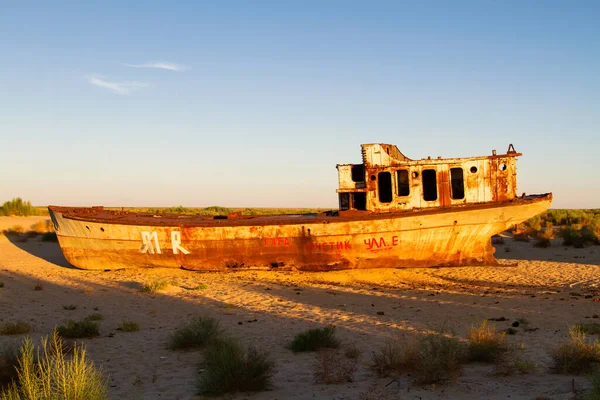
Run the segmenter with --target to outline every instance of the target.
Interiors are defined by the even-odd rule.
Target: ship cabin
[[[498,155],[494,149],[491,156],[485,156],[462,158],[426,158],[418,160],[412,160],[403,155],[395,145],[387,144],[361,144],[363,164],[337,164],[339,180],[339,211],[395,212],[420,209],[459,206],[469,204],[510,201],[516,197],[516,157],[523,155],[516,152],[511,143],[506,154]]]

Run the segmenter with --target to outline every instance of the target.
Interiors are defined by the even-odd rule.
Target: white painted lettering
[[[173,252],[173,254],[179,254],[179,251],[180,252],[186,255],[191,253],[188,250],[181,246],[181,233],[178,231],[172,231],[171,234],[171,240]]]
[[[158,254],[162,254],[158,240],[158,236],[157,232],[149,232],[143,231],[145,232],[141,232],[142,245],[140,249],[140,253]]]

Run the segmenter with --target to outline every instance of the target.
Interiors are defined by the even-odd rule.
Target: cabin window
[[[357,210],[366,210],[366,193],[362,192],[355,192],[357,193],[352,193],[352,198],[353,208]]]
[[[470,169],[471,174],[472,173],[476,173],[478,170],[476,166],[472,166]]]
[[[392,181],[390,172],[380,172],[378,175],[378,183],[379,201],[382,203],[390,203],[392,200]]]
[[[348,210],[350,207],[350,203],[349,205],[350,199],[349,193],[340,193],[339,196],[339,209],[343,211],[344,210]]]
[[[409,177],[408,170],[397,170],[397,180],[398,196],[407,196],[410,194],[410,190]]]
[[[464,187],[463,168],[450,168],[451,182],[451,193],[452,199],[464,199]]]
[[[353,165],[351,169],[351,174],[353,183],[354,182],[364,182],[365,178],[365,174],[364,165],[360,164],[358,165]]]
[[[437,187],[436,170],[431,169],[427,169],[422,171],[423,195],[424,201],[434,201],[438,199],[437,191]]]

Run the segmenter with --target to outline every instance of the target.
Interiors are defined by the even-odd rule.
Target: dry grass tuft
[[[338,348],[340,345],[340,341],[335,335],[335,326],[328,326],[324,328],[309,329],[296,335],[290,344],[290,348],[295,352],[314,351],[325,348]]]
[[[45,221],[40,221],[32,225],[29,229],[29,231],[38,235],[42,235],[42,234],[54,232],[54,228],[52,223],[51,220],[43,220]]]
[[[8,389],[0,393],[0,400],[53,399],[104,400],[108,398],[107,391],[108,379],[103,376],[101,369],[97,369],[91,361],[87,359],[86,350],[82,347],[76,347],[70,357],[66,358],[63,351],[64,345],[55,330],[50,338],[46,337],[42,338],[41,349],[35,350],[32,340],[27,337],[21,347],[18,359],[18,380],[12,383]]]
[[[509,348],[505,340],[505,332],[500,333],[496,331],[495,327],[489,326],[487,320],[485,320],[477,327],[472,327],[470,330],[468,340],[468,357],[470,361],[493,363],[500,361],[503,355],[508,352]]]
[[[75,305],[64,305],[62,306],[64,310],[74,310],[78,307]]]
[[[236,339],[226,337],[214,340],[210,344],[205,351],[203,364],[204,370],[200,376],[198,384],[200,393],[206,395],[220,395],[239,391],[248,392],[267,390],[271,385],[271,381],[274,368],[274,364],[271,360],[269,354],[251,347],[246,350]]]
[[[428,334],[419,338],[416,345],[409,347],[406,356],[406,364],[408,368],[414,371],[414,379],[417,384],[429,384],[457,378],[460,374],[465,360],[465,351],[464,344],[454,337],[449,337],[442,334]]]
[[[379,350],[372,353],[373,368],[374,368],[380,376],[387,376],[393,372],[400,372],[405,366],[405,346],[398,340],[388,340]]]
[[[318,352],[312,365],[313,376],[315,383],[322,384],[335,384],[347,382],[352,382],[355,373],[357,369],[357,358],[350,358],[340,354],[333,350],[327,349]]]
[[[0,335],[16,335],[29,333],[31,330],[31,326],[27,322],[21,321],[17,321],[16,323],[6,322],[0,326]]]
[[[569,341],[553,349],[551,353],[552,359],[552,364],[550,368],[553,373],[564,374],[579,374],[588,373],[600,363],[600,344],[597,339],[590,343],[587,338],[584,332],[578,330],[574,327],[570,327],[569,332],[570,336]]]
[[[459,376],[462,370],[462,366],[466,360],[465,353],[465,346],[457,338],[440,334],[428,334],[418,337],[411,345],[404,345],[397,341],[388,341],[380,351],[373,353],[374,368],[381,376],[386,376],[393,372],[411,371],[413,378],[417,384],[428,384],[453,379]]]
[[[345,347],[344,354],[347,358],[356,360],[360,357],[361,353],[360,349],[356,346],[356,345],[352,344]]]
[[[170,335],[168,342],[167,348],[173,350],[183,350],[200,348],[205,346],[222,335],[223,331],[218,320],[212,317],[197,317],[183,325]]]

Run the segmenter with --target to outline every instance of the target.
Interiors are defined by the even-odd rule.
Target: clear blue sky
[[[585,208],[600,207],[600,180],[597,167],[600,148],[600,1],[234,1],[160,2],[152,1],[1,1],[0,7],[0,202],[19,195],[37,205],[188,206],[337,207],[337,163],[360,162],[360,143],[395,143],[409,158],[490,155],[493,148],[503,152],[511,142],[523,154],[518,163],[519,192],[536,193],[555,192],[554,207]]]

